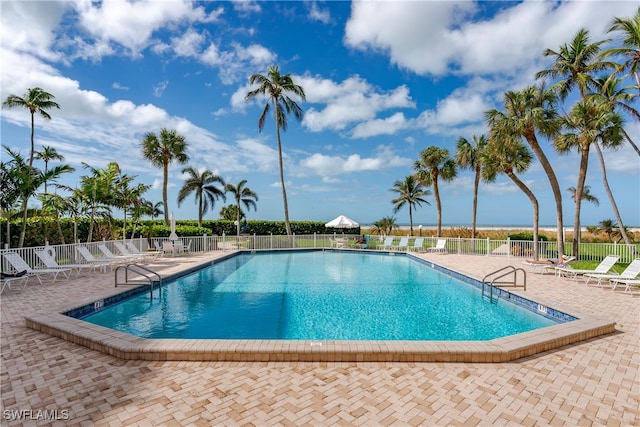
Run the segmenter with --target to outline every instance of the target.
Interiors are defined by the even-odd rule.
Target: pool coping
[[[26,316],[25,321],[27,327],[112,356],[127,360],[176,361],[253,361],[270,362],[274,361],[329,362],[471,362],[486,363],[507,362],[555,349],[571,344],[615,332],[615,323],[573,310],[563,310],[553,303],[544,305],[569,313],[578,319],[527,332],[486,341],[358,341],[324,340],[250,340],[146,339],[89,323],[63,314],[93,301],[83,301],[65,309],[50,310]],[[198,263],[172,274],[166,275],[163,279],[177,277],[232,256],[242,251],[236,251],[213,261],[209,260]],[[108,295],[98,300],[123,292],[116,288]]]

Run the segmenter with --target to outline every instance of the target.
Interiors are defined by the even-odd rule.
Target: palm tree
[[[393,211],[396,213],[406,204],[409,208],[410,228],[410,235],[413,236],[413,223],[412,212],[415,206],[421,206],[422,203],[431,204],[421,196],[426,196],[431,194],[429,190],[424,188],[420,182],[416,180],[414,176],[408,175],[403,181],[399,180],[395,181],[392,188],[390,190],[398,194],[398,197],[392,200],[394,207]]]
[[[110,206],[115,205],[114,198],[116,191],[115,187],[121,171],[117,162],[110,162],[105,169],[95,168],[85,163],[82,163],[83,167],[90,170],[91,175],[81,176],[81,193],[89,209],[89,229],[87,238],[87,242],[91,242],[93,238],[94,223],[97,216],[107,217],[111,217]]]
[[[297,120],[302,120],[303,115],[303,111],[295,101],[286,94],[290,93],[296,95],[303,101],[306,99],[304,89],[295,83],[289,74],[281,75],[278,66],[269,66],[266,76],[261,74],[253,74],[250,78],[250,84],[258,84],[259,87],[247,93],[245,100],[248,101],[260,95],[266,97],[267,101],[261,114],[258,123],[260,133],[264,126],[266,118],[272,107],[274,109],[274,113],[276,128],[279,162],[280,177],[283,199],[286,231],[289,236],[292,234],[289,218],[288,205],[285,186],[280,130],[287,131],[287,115],[292,113]]]
[[[195,192],[195,196],[198,207],[198,226],[202,228],[202,221],[203,215],[207,213],[210,207],[213,208],[216,199],[221,198],[226,201],[226,196],[224,191],[216,186],[215,183],[219,183],[224,188],[225,184],[224,180],[219,176],[208,170],[204,170],[201,174],[195,167],[187,167],[182,169],[182,173],[189,175],[179,192],[178,197],[178,207],[188,195]]]
[[[159,136],[151,132],[146,134],[141,142],[142,154],[144,158],[150,161],[153,166],[162,168],[163,172],[163,184],[162,193],[164,209],[164,215],[165,225],[169,226],[169,215],[167,191],[168,183],[168,167],[174,160],[183,165],[190,159],[186,153],[188,145],[185,140],[184,136],[180,135],[174,130],[162,128],[160,132]]]
[[[9,168],[9,173],[12,177],[9,181],[17,185],[13,190],[21,203],[22,215],[22,227],[18,247],[23,247],[26,232],[26,228],[28,209],[28,201],[37,191],[40,186],[47,180],[56,180],[61,174],[73,172],[75,169],[68,165],[59,165],[46,173],[25,163],[25,161],[21,154],[13,151],[5,146],[5,150],[12,159],[8,162]]]
[[[633,86],[622,87],[623,80],[612,76],[605,78],[597,78],[595,81],[599,91],[590,95],[599,98],[608,105],[611,111],[620,113],[625,112],[632,116],[636,121],[640,121],[640,113],[631,104],[639,97],[628,92]],[[623,127],[621,130],[625,138],[634,149],[639,156],[640,154],[640,148],[634,142]]]
[[[576,103],[570,112],[562,121],[566,132],[556,137],[555,142],[556,149],[562,153],[567,152],[574,148],[578,149],[580,153],[580,166],[574,198],[576,205],[574,220],[573,253],[578,254],[580,235],[580,219],[582,196],[584,190],[587,172],[590,148],[593,146],[598,156],[603,176],[603,183],[609,197],[626,243],[631,244],[625,231],[612,193],[608,185],[604,160],[599,144],[600,143],[607,147],[616,148],[622,141],[622,121],[620,116],[611,111],[606,104],[593,97],[588,97],[585,102],[580,101]]]
[[[607,33],[614,32],[622,33],[622,47],[612,48],[604,52],[604,56],[618,55],[622,55],[626,60],[622,63],[616,66],[615,74],[625,70],[629,70],[629,74],[633,75],[635,79],[637,88],[640,93],[640,77],[638,74],[638,67],[640,63],[640,8],[638,8],[634,16],[627,19],[617,17],[613,19]]]
[[[599,222],[598,226],[596,229],[596,233],[605,233],[608,237],[609,241],[613,241],[613,235],[619,235],[618,226],[614,220],[610,219],[606,219]]]
[[[482,165],[480,161],[481,153],[488,143],[485,135],[478,136],[472,135],[473,144],[464,137],[460,137],[457,142],[455,154],[457,165],[464,169],[470,169],[474,171],[474,187],[473,196],[472,219],[472,231],[471,238],[475,240],[476,232],[476,227],[477,209],[479,184],[481,176]]]
[[[569,45],[565,44],[561,46],[558,51],[546,49],[542,55],[551,57],[555,60],[549,69],[539,71],[536,75],[537,79],[549,77],[553,79],[561,78],[552,88],[558,91],[561,99],[565,100],[571,91],[576,87],[579,91],[581,100],[585,99],[590,89],[595,87],[593,74],[614,67],[614,63],[600,60],[600,48],[607,40],[590,43],[588,30],[583,28],[578,31]]]
[[[416,179],[426,186],[433,186],[437,210],[437,237],[441,236],[442,214],[442,210],[439,189],[439,179],[446,181],[452,181],[456,175],[456,163],[449,155],[448,149],[431,146],[421,152],[420,157],[414,164],[414,168],[416,171]]]
[[[555,107],[557,97],[552,90],[547,89],[542,85],[538,87],[531,86],[519,91],[507,91],[504,96],[504,112],[493,109],[486,112],[486,119],[493,137],[499,139],[524,138],[531,148],[538,159],[546,174],[553,193],[556,207],[556,227],[558,251],[560,254],[564,253],[564,232],[562,194],[554,169],[544,152],[537,139],[537,132],[549,138],[554,136],[559,128],[558,116]]]
[[[64,157],[56,151],[54,147],[48,146],[43,146],[42,149],[36,152],[34,158],[39,160],[43,160],[45,164],[45,173],[49,172],[48,171],[48,165],[49,161],[54,160],[64,161]],[[47,193],[47,183],[45,180],[44,187],[44,192]]]
[[[386,235],[391,233],[395,229],[399,228],[396,222],[396,218],[392,216],[384,217],[380,220],[373,223],[375,229],[374,231],[379,234],[384,234]]]
[[[593,203],[594,205],[599,206],[599,199],[595,196],[590,193],[590,186],[585,185],[585,186],[582,193],[582,200]],[[567,190],[571,193],[571,197],[574,202],[576,201],[575,194],[576,196],[576,188],[574,187],[569,187]]]
[[[258,201],[258,195],[249,188],[244,186],[248,181],[243,179],[235,186],[231,184],[227,184],[225,187],[225,191],[233,194],[236,204],[236,220],[237,236],[240,236],[240,225],[241,213],[242,211],[240,206],[241,202],[246,208],[249,211],[252,206],[257,211],[257,206],[255,202]]]
[[[29,110],[31,115],[31,148],[28,166],[32,166],[35,152],[34,135],[35,125],[34,118],[36,113],[46,120],[51,120],[51,117],[47,110],[54,108],[60,109],[60,105],[53,101],[55,96],[38,87],[27,89],[27,92],[21,97],[11,93],[2,104],[9,108],[25,108]]]
[[[489,143],[481,155],[482,171],[483,178],[487,181],[493,181],[499,173],[503,173],[509,177],[525,194],[531,202],[533,207],[533,257],[536,261],[539,256],[538,240],[539,230],[539,205],[537,199],[534,194],[522,180],[517,175],[526,171],[529,167],[532,161],[533,157],[531,153],[519,138],[511,140],[500,140],[490,137]]]

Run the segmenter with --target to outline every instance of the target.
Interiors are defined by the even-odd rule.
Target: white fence
[[[296,248],[333,248],[337,240],[341,241],[341,247],[361,248],[356,241],[358,236],[337,234],[314,234],[312,235],[275,235],[261,236],[253,235],[231,236],[189,236],[181,237],[184,247],[189,247],[191,253],[201,253],[210,251],[249,250],[270,250]],[[531,258],[533,253],[533,242],[528,241],[452,238],[446,238],[446,252],[459,254],[522,258]],[[616,255],[620,257],[619,263],[629,263],[640,254],[640,244],[630,246],[616,243],[580,243],[578,259],[599,261],[608,255]],[[104,244],[115,254],[119,254],[114,244],[118,240],[86,243],[46,246],[47,249],[52,249],[59,264],[75,264],[85,262],[76,252],[76,246],[85,246],[97,257],[103,256],[98,248],[98,244]],[[12,248],[0,250],[0,256],[7,252],[16,252],[32,267],[42,266],[34,251],[45,248],[45,246],[18,249]],[[145,238],[129,240],[141,251],[153,250],[156,246],[162,248],[162,242],[168,238],[152,238],[150,242]],[[556,242],[538,242],[539,258],[558,258]],[[438,239],[434,237],[423,237],[423,248],[414,248],[415,237],[409,237],[408,250],[427,250],[435,246]],[[371,235],[367,250],[390,250],[381,246],[385,236]],[[0,265],[3,271],[12,271],[3,256]],[[394,236],[394,245],[398,245],[401,236]],[[572,249],[569,241],[565,246],[565,252]]]

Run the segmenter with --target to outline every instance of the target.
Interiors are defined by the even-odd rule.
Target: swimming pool
[[[165,284],[160,297],[149,300],[148,294],[141,294],[82,317],[85,321],[145,338],[216,339],[352,340],[489,340],[533,330],[558,323],[558,319],[553,320],[502,299],[492,303],[483,298],[477,287],[430,268],[414,258],[398,255],[344,251],[306,251],[294,252],[244,253]]]
[[[192,361],[279,362],[283,361],[310,362],[508,362],[615,332],[615,323],[584,312],[556,310],[558,304],[548,301],[536,301],[525,297],[530,292],[516,293],[504,292],[501,297],[529,306],[531,310],[554,316],[567,316],[570,321],[510,336],[483,341],[420,341],[391,340],[374,341],[328,340],[166,339],[147,339],[89,323],[78,318],[136,294],[150,295],[145,287],[127,288],[104,286],[104,279],[100,279],[98,287],[94,286],[93,296],[75,300],[62,299],[53,301],[50,308],[24,316],[28,328],[125,360],[172,361]],[[238,251],[218,250],[183,258],[176,262],[172,259],[159,261],[153,265],[167,281],[189,274],[238,255]],[[397,255],[418,259],[430,267],[472,284],[478,284],[477,280],[456,272],[453,263],[479,263],[502,267],[504,263],[491,258],[449,255],[445,257],[428,254]],[[543,281],[543,276],[535,275],[535,281]],[[79,287],[92,278],[80,280]],[[443,266],[438,260],[443,260],[449,268]]]

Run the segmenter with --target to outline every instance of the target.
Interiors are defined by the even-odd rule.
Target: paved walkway
[[[261,426],[284,425],[376,425],[480,426],[499,425],[640,426],[639,404],[640,392],[640,298],[547,275],[528,274],[528,295],[618,322],[617,333],[509,363],[497,364],[447,363],[182,362],[125,361],[25,328],[24,314],[67,305],[72,301],[91,301],[97,295],[113,292],[113,273],[98,275],[98,281],[87,277],[40,286],[33,279],[25,291],[5,291],[0,298],[1,318],[1,425],[43,425],[42,418],[58,418],[53,425],[169,425],[252,425]],[[518,261],[495,257],[429,254],[424,257],[477,278],[506,265],[518,265]],[[181,257],[173,259],[160,259],[154,267],[166,272],[189,265],[190,258]]]

